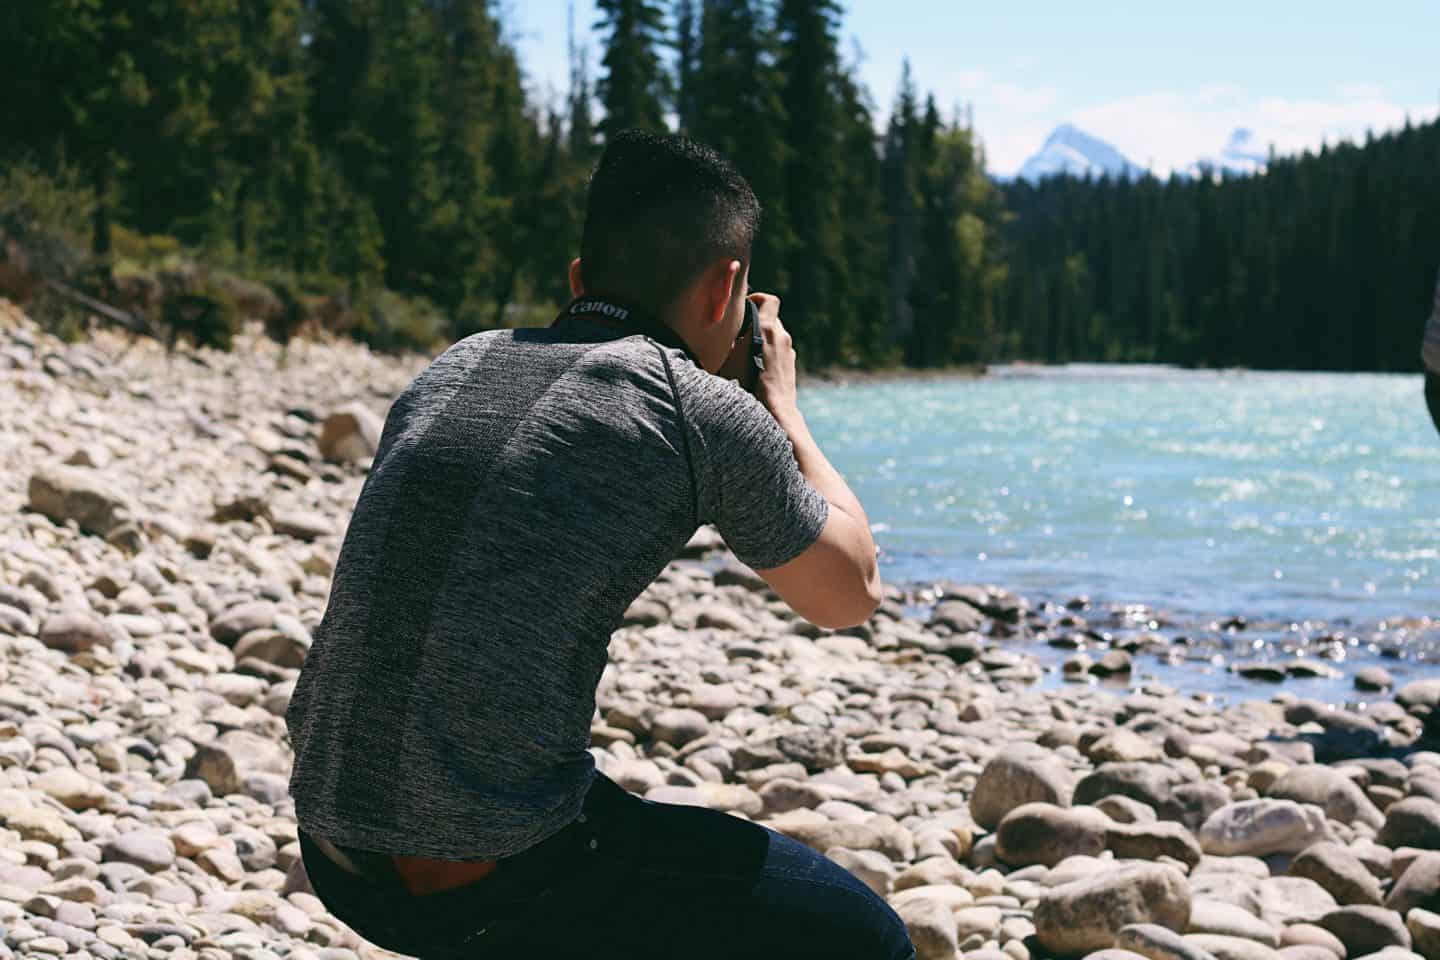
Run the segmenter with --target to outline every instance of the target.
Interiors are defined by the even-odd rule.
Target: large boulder
[[[237,662],[253,657],[266,663],[285,668],[303,668],[310,645],[304,638],[278,630],[263,629],[250,632],[237,642],[234,649]]]
[[[1379,843],[1392,848],[1411,847],[1429,850],[1440,850],[1440,803],[1427,797],[1411,796],[1393,803],[1385,812],[1385,821],[1377,838]]]
[[[653,717],[651,734],[655,740],[679,747],[705,736],[708,731],[709,723],[705,715],[696,710],[685,708],[666,708]]]
[[[101,474],[93,470],[56,464],[40,468],[31,475],[28,486],[29,507],[48,517],[58,525],[73,520],[82,531],[106,538],[132,518],[128,500]]]
[[[31,788],[40,791],[69,809],[77,811],[106,808],[116,800],[115,795],[99,783],[71,767],[54,767],[31,780]]]
[[[855,876],[880,897],[889,896],[894,888],[896,873],[895,867],[888,857],[877,851],[854,851],[839,846],[826,851],[824,855]]]
[[[1077,855],[1096,856],[1105,849],[1108,833],[1113,824],[1104,814],[1090,807],[1067,808],[1045,803],[1029,803],[1012,810],[1000,823],[996,831],[996,854],[1003,863],[1018,867],[1039,864],[1051,867],[1068,857]]]
[[[1379,882],[1360,860],[1338,843],[1322,842],[1306,848],[1290,863],[1289,876],[1307,878],[1317,883],[1334,897],[1338,903],[1345,905],[1363,904],[1380,905],[1382,898]]]
[[[290,765],[287,753],[278,742],[243,729],[227,730],[213,741],[199,745],[187,763],[184,778],[204,780],[217,797],[244,792],[247,777],[253,773],[288,774]]]
[[[1317,842],[1331,838],[1323,811],[1317,807],[1299,804],[1292,801],[1263,798],[1229,804],[1214,813],[1202,825],[1198,835],[1204,853],[1223,856],[1245,855],[1262,856],[1278,853],[1296,853]]]
[[[1119,859],[1156,860],[1164,856],[1183,863],[1192,869],[1202,860],[1202,852],[1191,832],[1179,823],[1168,821],[1131,824],[1112,823],[1107,830],[1106,845]]]
[[[210,625],[210,632],[213,639],[232,648],[240,638],[250,632],[273,627],[276,623],[277,609],[274,603],[264,600],[255,600],[240,603],[227,609],[213,620]]]
[[[1221,784],[1211,781],[1199,781],[1190,783],[1181,783],[1173,789],[1173,798],[1180,811],[1178,820],[1192,831],[1197,831],[1210,815],[1231,801],[1230,794]]]
[[[807,727],[785,733],[776,738],[774,746],[782,758],[800,763],[812,774],[840,765],[845,759],[845,739],[832,731]]]
[[[1427,852],[1419,853],[1396,881],[1385,901],[1385,906],[1404,915],[1417,908],[1434,912],[1440,910],[1440,852]]]
[[[1384,822],[1384,816],[1358,785],[1340,770],[1319,764],[1295,766],[1271,786],[1267,793],[1270,798],[1291,800],[1303,804],[1311,804],[1323,808],[1327,818],[1347,824],[1362,823],[1378,830]]]
[[[98,647],[110,647],[112,638],[102,622],[89,614],[77,611],[53,614],[45,620],[40,629],[39,638],[46,647],[70,653],[82,653]]]
[[[1184,875],[1174,867],[1156,864],[1113,868],[1093,877],[1058,885],[1042,895],[1034,912],[1037,941],[1044,952],[1057,956],[1076,956],[1113,946],[1121,929],[1132,924],[1155,924],[1177,932],[1184,930],[1189,921],[1191,905],[1190,894]]]
[[[1174,795],[1174,789],[1185,779],[1179,771],[1165,763],[1133,762],[1110,762],[1101,765],[1081,780],[1076,786],[1072,802],[1076,804],[1092,804],[1110,795],[1125,796],[1145,804],[1153,809],[1161,819],[1181,820],[1183,812]]]
[[[124,832],[106,841],[102,849],[102,859],[106,862],[130,863],[152,874],[166,869],[175,863],[176,853],[174,846],[168,835],[160,830],[142,829]]]
[[[769,819],[765,825],[821,853],[834,847],[844,847],[855,851],[878,850],[897,863],[912,860],[915,855],[915,843],[913,834],[902,826],[878,817],[862,823],[842,820],[832,820],[812,810],[794,810]]]
[[[1085,751],[1087,758],[1096,765],[1110,762],[1159,762],[1165,758],[1161,745],[1128,729],[1121,728],[1110,732],[1093,741]]]
[[[957,600],[946,600],[936,605],[931,615],[930,624],[943,626],[958,634],[963,634],[979,630],[985,622],[985,617],[979,610],[965,602]]]
[[[905,924],[918,960],[953,960],[957,952],[957,925],[953,911],[944,904],[931,899],[917,898],[900,903],[895,908],[897,914]]]
[[[350,403],[325,419],[318,442],[321,455],[324,459],[334,462],[352,462],[374,457],[377,451],[383,428],[383,421],[361,403]]]
[[[1400,916],[1391,910],[1376,906],[1347,906],[1332,912],[1321,919],[1320,925],[1333,934],[1345,945],[1348,957],[1360,957],[1391,947],[1397,947],[1408,951],[1412,945],[1412,938]]]
[[[969,802],[970,812],[976,824],[991,831],[1014,809],[1028,803],[1043,803],[1063,807],[1069,807],[1075,784],[1074,776],[1066,765],[1049,753],[1019,753],[1002,752],[989,761],[976,784]]]

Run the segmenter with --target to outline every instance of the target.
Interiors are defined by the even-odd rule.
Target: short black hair
[[[660,318],[706,267],[720,259],[735,259],[747,266],[760,216],[760,205],[750,185],[734,166],[714,149],[676,135],[627,130],[610,138],[589,182],[586,216],[581,243],[582,278],[586,294],[609,297]]]

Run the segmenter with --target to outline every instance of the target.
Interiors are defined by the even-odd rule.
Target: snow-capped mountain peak
[[[1221,155],[1236,157],[1242,157],[1262,163],[1268,158],[1268,148],[1257,136],[1254,131],[1247,128],[1238,128],[1233,132]]]
[[[1269,158],[1269,146],[1249,128],[1237,128],[1230,136],[1219,155],[1199,157],[1192,170],[1186,171],[1192,175],[1207,173],[1237,176],[1246,176],[1263,172]]]
[[[1040,151],[1025,162],[1017,176],[1033,183],[1048,177],[1063,175],[1078,177],[1138,177],[1144,174],[1143,169],[1131,161],[1112,145],[1066,122],[1059,126],[1050,134]]]
[[[1111,144],[1066,122],[1049,135],[1041,149],[1024,163],[1015,178],[1034,183],[1053,176],[1131,178],[1145,176],[1145,169],[1134,163]],[[1182,177],[1247,176],[1265,172],[1272,146],[1252,129],[1241,127],[1233,131],[1219,153],[1202,155],[1190,164],[1173,169],[1173,174]]]

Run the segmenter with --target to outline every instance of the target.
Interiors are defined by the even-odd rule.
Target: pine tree
[[[674,6],[676,66],[676,113],[679,132],[688,134],[692,133],[696,118],[696,101],[701,93],[697,77],[699,71],[700,17],[697,13],[695,0],[675,0]],[[709,3],[702,3],[702,7],[708,8]]]
[[[450,336],[454,339],[474,330],[489,298],[487,279],[494,272],[497,248],[505,240],[491,231],[499,209],[489,155],[496,125],[492,110],[496,87],[510,82],[499,26],[484,5],[466,0],[431,0],[429,5],[430,27],[438,55],[431,107],[438,121],[434,163],[440,201],[423,237],[423,275],[429,278],[423,292],[450,313]]]
[[[781,96],[786,118],[785,142],[793,148],[784,165],[786,211],[796,239],[793,255],[789,258],[785,299],[787,323],[805,346],[804,358],[817,366],[835,363],[842,356],[843,344],[834,317],[833,281],[845,268],[841,243],[840,150],[841,103],[838,80],[840,74],[836,37],[840,7],[832,0],[781,0],[776,16],[780,43],[778,66],[782,78]]]
[[[890,116],[884,143],[884,192],[889,225],[887,271],[892,327],[891,341],[904,351],[908,359],[913,360],[911,341],[915,334],[916,320],[911,294],[916,281],[916,255],[919,227],[919,188],[916,182],[919,121],[917,96],[908,59],[904,61],[897,99]]]
[[[310,114],[312,129],[341,177],[342,189],[357,196],[340,200],[343,207],[355,207],[360,224],[373,217],[383,238],[384,284],[399,292],[439,299],[449,308],[457,305],[454,256],[468,269],[480,239],[474,236],[453,237],[453,226],[474,209],[486,175],[471,166],[475,152],[483,149],[488,160],[492,138],[476,139],[462,125],[493,111],[494,87],[453,54],[454,48],[484,41],[483,14],[444,4],[425,4],[412,0],[316,0],[311,11],[310,72],[313,92]],[[484,229],[474,222],[460,231]],[[455,204],[468,204],[463,214]]]
[[[886,249],[887,239],[882,167],[875,131],[873,111],[858,77],[858,64],[845,67],[839,79],[841,115],[840,178],[839,191],[845,199],[841,224],[841,261],[845,267],[833,280],[836,323],[841,332],[838,362],[848,366],[891,365],[896,359],[891,350],[886,291],[887,263]]]
[[[688,135],[713,147],[734,163],[753,188],[763,208],[762,224],[753,251],[750,280],[753,288],[781,292],[788,289],[787,266],[795,241],[787,213],[785,171],[792,149],[785,141],[786,123],[775,65],[776,36],[762,4],[754,0],[711,0],[705,2],[693,79],[696,86]]]
[[[569,89],[567,93],[568,117],[568,153],[572,161],[588,169],[595,149],[595,125],[593,119],[593,93],[589,63],[589,45],[578,45],[575,40],[572,5],[569,18],[567,44],[569,67]]]
[[[207,220],[210,243],[229,249],[246,263],[283,262],[286,255],[277,240],[296,230],[295,221],[314,211],[285,204],[281,198],[295,181],[306,177],[308,132],[306,120],[307,92],[304,73],[301,0],[257,0],[253,2],[219,4],[206,41],[192,9],[181,43],[193,47],[198,64],[208,64],[208,102],[201,110],[205,131],[192,143],[202,154],[190,161],[197,177],[195,198],[212,198],[198,214]],[[148,205],[132,214],[133,222],[145,223],[141,215],[155,211]],[[291,191],[291,201],[301,199]]]
[[[605,71],[599,82],[597,93],[606,113],[599,127],[607,136],[632,128],[662,131],[666,129],[665,108],[670,96],[670,83],[658,53],[664,30],[664,11],[654,0],[597,0],[596,5],[602,15],[596,27],[608,32],[606,51],[602,61]]]
[[[146,75],[152,38],[142,28],[154,5],[147,3],[134,9],[106,8],[90,3],[12,3],[0,5],[0,28],[4,45],[0,52],[0,75],[8,91],[44,91],[44,96],[13,95],[7,98],[7,140],[13,155],[23,144],[38,162],[65,161],[80,170],[93,192],[92,249],[97,256],[109,254],[117,184],[125,174],[125,159],[134,143],[139,118],[153,94],[153,77]],[[96,56],[100,50],[115,52],[109,57]]]

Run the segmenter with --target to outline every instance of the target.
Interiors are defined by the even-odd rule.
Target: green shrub
[[[173,236],[163,235],[144,235],[117,224],[112,226],[112,254],[117,261],[124,260],[134,261],[142,266],[156,266],[165,265],[166,261],[182,257],[182,248],[179,240]]]
[[[84,234],[86,221],[93,207],[87,195],[65,172],[51,176],[30,165],[16,164],[0,171],[0,294],[22,304],[29,304],[33,299],[48,300],[47,280],[70,283],[85,269],[87,262]]]
[[[227,351],[232,348],[234,335],[241,329],[243,315],[226,285],[216,282],[211,275],[201,272],[182,284],[165,290],[160,318],[166,330],[167,348],[172,349],[179,340],[186,339],[195,347],[209,347]]]
[[[28,162],[17,162],[0,169],[0,211],[26,210],[29,223],[64,236],[71,244],[83,247],[94,208],[93,194],[73,171],[62,168],[49,173]]]

